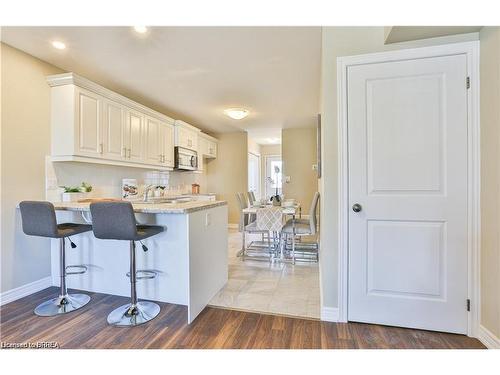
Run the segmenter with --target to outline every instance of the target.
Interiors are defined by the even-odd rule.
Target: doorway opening
[[[285,131],[274,134],[266,134],[257,139],[248,138],[248,192],[238,192],[238,201],[243,201],[245,207],[253,209],[252,213],[244,214],[243,209],[239,228],[229,228],[228,264],[229,272],[227,285],[214,297],[210,304],[214,306],[247,311],[316,319],[320,319],[320,300],[318,251],[316,246],[320,234],[315,230],[311,236],[295,236],[297,253],[295,258],[291,257],[292,233],[287,233],[285,227],[292,220],[301,220],[308,223],[310,210],[317,188],[317,175],[311,172],[311,166],[317,162],[317,143],[316,129],[293,129],[289,137]],[[294,200],[295,204],[275,215],[271,229],[265,225],[268,230],[258,231],[243,229],[243,225],[257,225],[257,215],[265,215],[262,211],[282,210],[286,200]],[[288,171],[296,185],[287,189],[284,176],[287,164],[295,166]],[[283,206],[274,206],[269,197],[279,194],[281,198],[280,202]],[[306,186],[310,189],[304,195],[301,186]],[[298,147],[304,150],[300,155],[295,151]],[[319,209],[314,217],[319,216]],[[283,202],[284,194],[288,195]]]

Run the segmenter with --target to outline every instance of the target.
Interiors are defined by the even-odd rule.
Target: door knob
[[[362,210],[362,206],[359,204],[357,203],[352,206],[352,210],[357,213],[361,211]]]

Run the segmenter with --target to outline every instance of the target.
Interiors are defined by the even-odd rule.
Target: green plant
[[[82,182],[80,190],[83,192],[91,192],[92,190],[92,185],[85,183],[87,182]]]
[[[92,190],[92,185],[82,182],[81,186],[76,187],[74,186],[61,186],[64,190],[65,193],[72,193],[87,192],[91,192]]]

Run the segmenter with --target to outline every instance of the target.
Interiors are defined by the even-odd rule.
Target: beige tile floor
[[[229,234],[228,255],[229,277],[226,285],[211,301],[209,305],[252,311],[320,319],[319,267],[317,263],[279,264],[280,263],[271,264],[266,261],[258,261],[250,259],[243,261],[235,255],[241,248],[241,235],[236,229],[230,229]]]

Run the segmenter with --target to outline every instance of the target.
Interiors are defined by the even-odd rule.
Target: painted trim
[[[200,130],[199,137],[201,137],[205,139],[213,142],[218,143],[218,139],[205,133],[201,131]]]
[[[500,349],[500,338],[496,337],[493,333],[483,326],[479,324],[477,338],[489,349]]]
[[[189,130],[191,130],[200,133],[201,131],[201,130],[192,125],[185,122],[181,120],[175,120],[174,122],[174,126],[178,126],[186,128]]]
[[[471,310],[468,316],[468,324],[467,335],[475,337],[478,333],[480,310],[480,173],[480,159],[479,70],[479,41],[466,42],[419,48],[397,50],[393,51],[337,58],[338,130],[339,210],[338,223],[339,239],[338,278],[339,292],[338,296],[339,314],[339,321],[347,323],[348,315],[348,208],[349,203],[348,188],[348,154],[347,131],[347,68],[351,66],[375,63],[452,55],[465,54],[467,58],[467,73],[471,80],[471,85],[468,95],[468,167],[470,172],[468,182],[468,297],[471,301]]]
[[[335,322],[339,322],[339,309],[337,308],[331,307],[327,307],[323,306],[321,309],[321,321]]]
[[[38,280],[21,286],[1,293],[0,296],[0,306],[2,306],[9,303],[40,291],[52,286],[52,278],[53,277],[49,276]]]
[[[175,120],[159,112],[153,110],[143,105],[104,87],[72,72],[66,73],[46,76],[46,80],[50,87],[62,86],[71,84],[89,90],[106,98],[144,113],[165,122],[169,124],[174,125]]]
[[[82,156],[69,155],[65,156],[50,156],[50,162],[65,162],[69,161],[78,162],[98,164],[117,166],[130,167],[146,169],[150,170],[167,171],[173,171],[173,167],[166,167],[162,166],[129,162],[111,159],[105,159],[88,157]],[[191,171],[195,173],[199,171]]]

